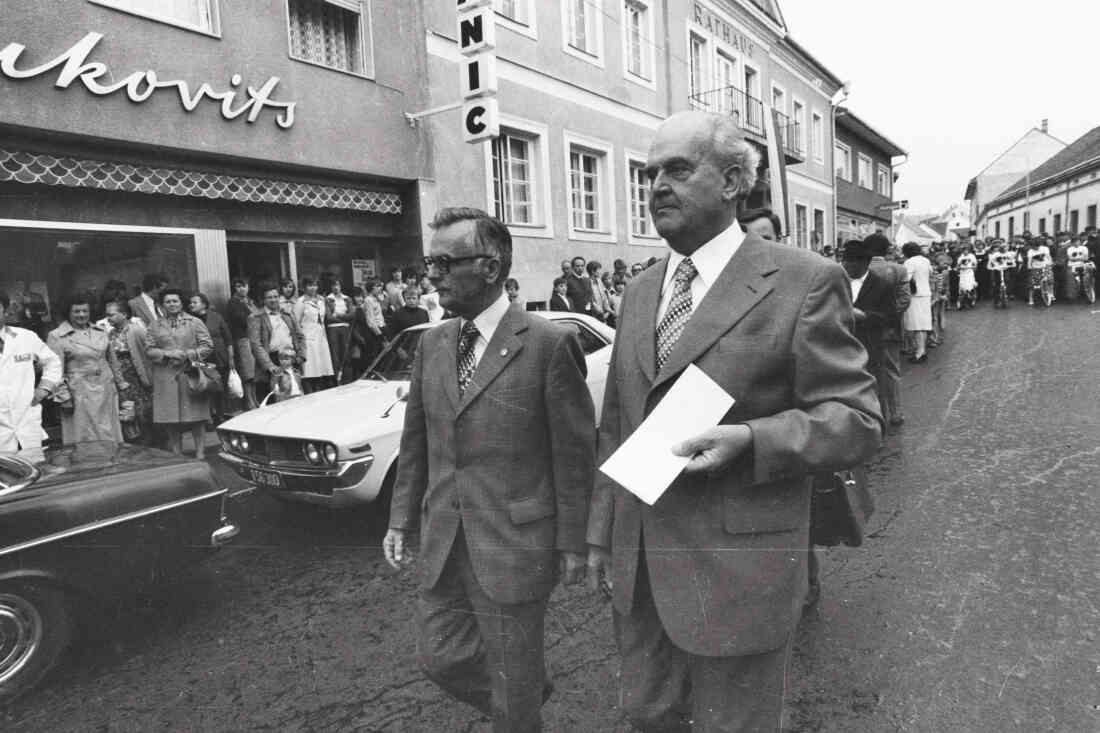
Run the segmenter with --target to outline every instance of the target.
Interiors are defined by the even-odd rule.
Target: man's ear
[[[741,167],[735,164],[731,164],[723,170],[724,183],[723,188],[723,198],[729,201],[736,200],[741,192]]]

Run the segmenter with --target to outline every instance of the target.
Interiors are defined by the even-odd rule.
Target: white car
[[[219,457],[247,481],[279,498],[335,507],[387,500],[395,478],[411,368],[423,334],[431,325],[411,327],[397,336],[362,378],[349,384],[251,410],[228,421],[217,428],[222,447]],[[595,405],[598,424],[615,330],[590,316],[565,312],[536,312],[539,316],[576,329],[587,360],[587,383]]]

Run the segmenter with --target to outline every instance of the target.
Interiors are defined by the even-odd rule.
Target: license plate
[[[280,474],[249,468],[249,479],[258,486],[277,489],[281,489],[283,485]]]

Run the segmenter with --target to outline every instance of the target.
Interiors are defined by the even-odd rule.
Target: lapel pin
[[[500,352],[500,356],[503,357],[507,356],[508,352],[508,348],[502,348]]]

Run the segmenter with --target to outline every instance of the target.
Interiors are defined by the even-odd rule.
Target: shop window
[[[0,228],[0,260],[7,263],[0,273],[0,287],[13,301],[6,318],[8,323],[29,328],[43,337],[67,316],[62,311],[65,300],[76,292],[88,292],[93,296],[94,319],[102,316],[104,303],[109,300],[130,299],[139,293],[143,275],[150,273],[164,273],[171,286],[190,292],[197,290],[194,238],[190,235],[17,228]]]
[[[211,34],[219,34],[217,6],[216,0],[90,0],[92,2],[158,21]]]
[[[294,246],[299,289],[303,278],[314,278],[318,283],[320,293],[329,293],[334,280],[339,279],[345,293],[350,292],[353,287],[363,286],[367,277],[379,277],[378,251],[387,240],[365,240],[324,242],[312,241],[296,241]],[[419,261],[411,263],[397,261],[394,266],[419,265]]]
[[[356,74],[369,75],[373,71],[369,68],[370,48],[370,30],[367,24],[369,19],[363,9],[362,0],[287,0],[290,55],[296,59]]]

